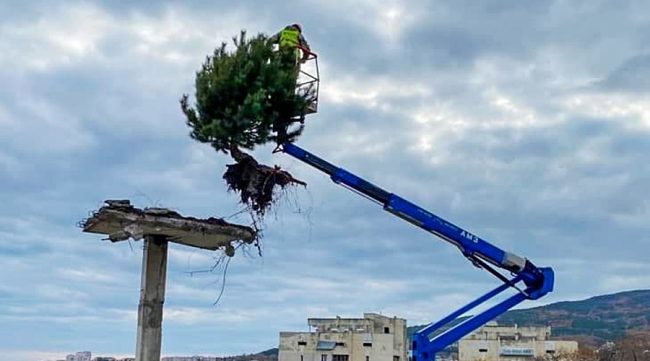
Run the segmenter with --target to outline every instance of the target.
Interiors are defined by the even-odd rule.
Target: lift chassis
[[[399,196],[388,192],[361,178],[320,158],[292,143],[286,143],[281,146],[280,150],[316,168],[330,176],[335,183],[342,185],[382,205],[383,209],[429,232],[458,247],[462,254],[471,261],[473,265],[486,270],[502,282],[499,286],[490,291],[438,321],[425,326],[413,335],[411,347],[411,361],[434,361],[436,353],[525,300],[536,300],[553,290],[554,272],[550,267],[537,267],[531,261],[512,253],[505,251],[468,231],[445,220]],[[469,311],[502,293],[508,289],[515,289],[516,293],[456,325],[445,330],[444,327]],[[499,272],[496,268],[504,270],[509,277]]]

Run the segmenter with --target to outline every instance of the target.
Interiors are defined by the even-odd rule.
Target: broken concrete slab
[[[165,236],[168,241],[195,247],[211,250],[224,249],[228,253],[233,250],[233,242],[238,242],[252,243],[257,235],[251,227],[233,224],[217,218],[198,219],[198,218],[182,216],[178,212],[165,208],[148,208],[140,209],[136,208],[127,200],[106,200],[104,205],[89,218],[82,223],[84,232],[103,234],[108,235],[108,239],[115,242],[131,239],[138,240],[148,235],[158,235]]]

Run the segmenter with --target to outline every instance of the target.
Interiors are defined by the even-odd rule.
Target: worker
[[[305,91],[312,91],[312,86],[310,85],[302,88],[298,81],[300,70],[300,64],[306,62],[311,54],[311,50],[309,45],[302,34],[302,28],[300,24],[295,23],[287,26],[269,39],[272,44],[278,44],[279,49],[278,54],[282,60],[282,64],[288,68],[295,80],[294,82],[297,87],[296,92]],[[292,132],[288,130],[289,124],[282,126],[278,125],[277,130],[274,126],[274,130],[277,134],[277,140],[278,144],[284,143],[294,136]],[[315,112],[316,105],[312,101],[306,105],[306,110],[298,111],[295,118],[302,124],[304,121],[306,112]]]
[[[286,50],[291,50],[295,51],[296,57],[296,63],[306,61],[309,55],[310,47],[302,34],[302,28],[300,24],[295,23],[287,26],[279,32],[270,38],[270,42],[278,44],[281,51]]]

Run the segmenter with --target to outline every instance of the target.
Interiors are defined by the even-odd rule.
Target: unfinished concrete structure
[[[491,322],[465,337],[458,342],[458,361],[530,361],[536,358],[565,355],[578,351],[578,345],[576,341],[551,340],[551,327],[534,327],[500,326],[495,322]]]
[[[210,250],[222,249],[228,256],[233,256],[236,242],[253,242],[256,233],[249,227],[231,224],[217,218],[201,219],[185,217],[174,211],[164,208],[151,208],[139,209],[132,206],[128,200],[107,200],[105,206],[101,208],[82,224],[84,232],[108,235],[108,241],[117,242],[131,238],[135,240],[144,239],[140,300],[139,304],[135,361],[160,361],[161,347],[163,307],[165,293],[168,241]]]
[[[279,361],[407,361],[406,319],[394,317],[388,317],[372,313],[364,313],[364,318],[308,318],[310,332],[280,332]]]

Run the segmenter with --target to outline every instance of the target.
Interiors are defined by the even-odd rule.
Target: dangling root
[[[260,164],[251,156],[239,150],[236,145],[230,145],[230,154],[236,163],[227,165],[227,169],[223,176],[227,184],[229,189],[240,193],[241,203],[248,205],[257,216],[263,217],[266,212],[276,201],[274,197],[274,191],[277,185],[284,189],[287,185],[296,184],[306,186],[306,183],[293,177],[291,174],[283,170],[277,165],[272,167]]]

